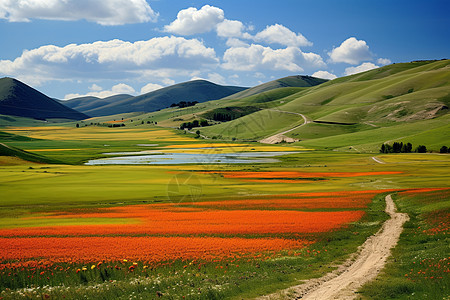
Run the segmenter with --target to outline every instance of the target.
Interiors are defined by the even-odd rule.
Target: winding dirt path
[[[391,249],[396,245],[403,229],[403,224],[410,219],[407,214],[396,212],[396,208],[390,194],[385,198],[386,202],[386,207],[385,211],[391,218],[387,220],[376,234],[368,238],[360,247],[357,253],[349,259],[335,271],[317,279],[312,279],[303,284],[299,285],[269,296],[264,296],[258,299],[278,299],[283,298],[292,299],[315,300],[344,299],[354,299],[357,297],[356,292],[361,286],[375,278],[383,267],[391,253]]]
[[[276,134],[265,138],[259,141],[260,143],[269,144],[274,144],[279,143],[283,141],[289,142],[289,143],[297,141],[296,139],[285,136],[285,134],[294,130],[311,122],[302,114],[293,112],[277,110],[273,109],[268,109],[270,110],[282,113],[292,114],[297,115],[302,117],[304,121],[305,122],[301,124],[292,128]]]

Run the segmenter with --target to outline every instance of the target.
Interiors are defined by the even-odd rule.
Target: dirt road
[[[258,298],[261,299],[301,299],[308,300],[349,299],[353,299],[357,296],[355,292],[364,284],[374,279],[379,273],[384,266],[391,253],[391,249],[396,245],[403,229],[403,225],[409,218],[407,214],[401,213],[397,213],[395,205],[390,195],[385,197],[386,203],[386,207],[385,211],[389,214],[391,218],[385,222],[380,230],[374,235],[368,238],[356,254],[342,265],[335,271],[324,276],[324,277],[310,280],[303,284],[296,286],[275,294]]]
[[[282,113],[292,114],[297,115],[302,117],[304,121],[305,122],[301,124],[290,129],[263,139],[259,141],[260,143],[269,144],[275,144],[284,141],[289,143],[297,141],[296,139],[285,136],[285,134],[294,130],[311,122],[307,120],[307,118],[302,114],[293,112],[276,110],[274,109],[268,109],[270,110]]]

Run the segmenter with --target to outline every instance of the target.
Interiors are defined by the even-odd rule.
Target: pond
[[[130,165],[181,164],[234,164],[257,163],[269,163],[278,162],[279,160],[272,157],[298,153],[300,152],[291,151],[281,152],[249,152],[227,153],[214,154],[182,153],[172,153],[152,151],[146,155],[136,155],[140,152],[132,152],[106,153],[109,155],[128,155],[126,156],[122,156],[90,160],[84,165]]]

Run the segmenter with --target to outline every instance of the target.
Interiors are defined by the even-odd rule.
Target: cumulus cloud
[[[302,34],[298,33],[297,34],[293,32],[285,26],[278,24],[268,26],[262,31],[258,33],[253,37],[256,42],[265,42],[271,44],[278,44],[286,46],[298,47],[303,46],[311,46],[312,42],[308,41]]]
[[[161,80],[162,83],[168,86],[176,84],[175,83],[175,81],[173,79],[167,78],[165,78]]]
[[[222,67],[225,69],[240,71],[271,70],[281,70],[295,72],[302,72],[304,67],[323,67],[325,64],[320,56],[314,53],[303,53],[300,49],[293,47],[288,47],[284,49],[274,49],[260,45],[253,44],[248,47],[233,47],[226,50],[224,54]]]
[[[95,22],[102,25],[117,25],[148,22],[157,20],[158,14],[154,12],[145,0],[135,0],[131,1],[119,0],[110,0],[106,1],[102,0],[2,0],[0,3],[0,19],[6,19],[11,22],[27,22],[31,19],[38,19],[57,20],[72,21],[84,19],[91,22]]]
[[[173,22],[163,28],[168,32],[183,35],[190,35],[204,33],[211,31],[216,28],[216,26],[224,20],[224,13],[222,9],[210,5],[206,5],[201,8],[198,11],[196,7],[192,7],[179,11],[177,18]]]
[[[327,71],[318,71],[314,73],[313,72],[312,77],[315,77],[319,78],[332,80],[337,78],[337,76]]]
[[[92,91],[93,91],[97,92],[102,90],[104,89],[100,86],[96,84],[91,84],[93,85],[88,88]]]
[[[95,91],[90,92],[86,94],[83,94],[73,93],[65,95],[64,99],[67,100],[80,97],[93,96],[93,97],[104,98],[119,94],[132,94],[132,96],[136,92],[134,88],[128,85],[123,83],[118,83],[120,84],[115,85],[110,89],[112,90],[98,90],[99,86],[95,84],[88,89],[94,90],[92,89],[94,86]]]
[[[363,72],[374,69],[375,69],[380,67],[370,62],[366,62],[356,67],[349,67],[345,69],[345,75],[352,75],[354,74]]]
[[[0,74],[8,76],[38,78],[43,81],[67,79],[118,79],[126,77],[153,76],[161,78],[169,78],[173,75],[179,75],[185,73],[190,73],[196,70],[217,66],[219,61],[216,56],[214,49],[206,47],[203,42],[196,39],[187,39],[180,37],[159,37],[144,41],[138,41],[133,43],[120,40],[102,41],[81,45],[72,44],[62,47],[51,45],[44,46],[24,52],[14,60],[0,60]]]
[[[218,36],[223,37],[231,38],[234,37],[239,37],[243,36],[245,28],[244,24],[242,22],[234,20],[226,20],[226,19],[222,22],[217,24],[216,30]]]
[[[364,40],[358,40],[354,37],[350,37],[342,43],[339,47],[335,48],[330,52],[328,53],[332,62],[337,63],[341,62],[355,65],[365,60],[372,60],[372,54],[369,50],[369,46],[367,44]]]
[[[239,39],[235,38],[229,38],[226,43],[227,46],[230,47],[248,47],[251,46],[247,43]]]
[[[386,58],[379,58],[377,61],[378,64],[383,65],[387,65],[391,64],[391,60],[390,60]]]
[[[140,93],[141,94],[145,94],[159,89],[163,88],[163,86],[158,84],[150,83],[147,84],[141,88]]]

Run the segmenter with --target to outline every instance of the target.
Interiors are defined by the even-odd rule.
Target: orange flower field
[[[0,264],[0,269],[7,267],[19,267],[26,263],[29,259],[38,258],[45,260],[49,260],[53,263],[84,263],[96,261],[120,261],[124,259],[137,260],[148,263],[163,261],[194,259],[200,258],[204,260],[219,259],[233,256],[234,257],[251,253],[266,251],[278,251],[288,249],[298,249],[310,243],[306,241],[275,238],[259,238],[255,239],[237,238],[197,237],[73,237],[61,238],[49,237],[45,238],[39,237],[37,238],[12,238],[2,239],[0,245],[0,251],[3,260],[21,260],[23,264]]]
[[[88,211],[78,210],[62,212],[54,212],[36,215],[30,214],[25,220],[45,224],[45,220],[56,220],[97,219],[126,220],[122,223],[116,224],[73,225],[22,227],[0,229],[0,259],[5,266],[11,263],[24,264],[31,260],[48,261],[55,263],[101,261],[117,261],[125,258],[149,262],[166,261],[182,259],[217,259],[246,254],[296,249],[300,249],[315,241],[312,234],[329,232],[346,226],[352,222],[358,221],[364,214],[364,210],[375,195],[384,191],[351,191],[351,192],[305,193],[266,196],[255,199],[182,203],[178,205],[171,203],[103,208]],[[303,209],[332,209],[335,211],[300,211]]]

